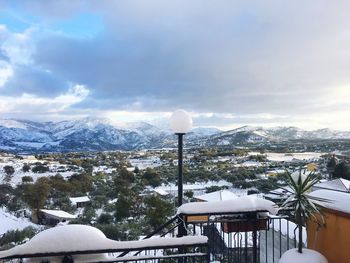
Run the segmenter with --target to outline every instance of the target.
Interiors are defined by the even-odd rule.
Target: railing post
[[[184,223],[185,225],[184,217],[181,213],[178,217],[178,237],[182,237],[186,235],[185,232],[186,231],[185,228]],[[185,251],[184,247],[182,245],[178,250],[180,254],[183,254]],[[178,261],[178,263],[183,263],[185,262],[183,257],[180,257]]]
[[[253,226],[253,231],[252,236],[253,234],[253,263],[257,263],[257,230],[258,226],[257,228],[258,220],[258,214],[256,213],[254,213],[254,217],[253,221],[254,219]]]

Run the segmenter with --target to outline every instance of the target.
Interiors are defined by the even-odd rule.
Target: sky
[[[57,0],[0,0],[0,118],[11,118],[41,121],[56,121],[89,117],[108,118],[116,122],[135,121],[149,121],[169,117],[174,110],[183,109],[191,114],[195,126],[214,127],[226,130],[244,125],[275,126],[295,126],[309,130],[324,128],[350,131],[350,1],[337,1],[315,0],[306,1],[192,0],[107,0],[103,1]]]

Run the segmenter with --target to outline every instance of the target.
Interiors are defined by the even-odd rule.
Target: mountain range
[[[128,150],[153,148],[176,147],[177,142],[174,133],[168,128],[144,122],[136,122],[117,125],[107,119],[85,118],[79,120],[55,122],[37,122],[25,120],[4,119],[0,120],[0,150],[5,150],[19,152],[50,152],[73,151],[93,151],[116,150]],[[244,126],[239,128],[228,131],[223,131],[213,128],[196,128],[187,134],[185,139],[188,146],[194,146],[233,145],[245,143],[257,143],[274,141],[279,142],[294,140],[350,139],[350,132],[342,131],[336,131],[328,129],[321,129],[313,131],[308,131],[293,127],[283,127],[267,128],[251,126]]]

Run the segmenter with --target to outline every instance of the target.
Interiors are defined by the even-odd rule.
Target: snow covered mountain
[[[115,124],[107,119],[85,118],[72,121],[50,122],[43,123],[24,120],[0,120],[0,150],[27,151],[91,151],[114,150],[126,150],[146,148],[156,148],[176,145],[176,137],[170,129],[162,129],[154,125],[144,122],[123,123]],[[211,135],[219,130],[200,128],[202,129],[195,129],[189,134],[188,138],[199,139],[205,136]]]
[[[38,122],[23,120],[0,120],[0,150],[9,150],[22,152],[26,151],[30,152],[37,151],[53,152],[58,151],[92,151],[115,150],[127,150],[149,148],[176,147],[177,142],[176,137],[170,129],[144,122],[124,123],[116,124],[107,119],[83,118],[85,119],[56,122]],[[299,139],[309,140],[318,139],[350,139],[350,132],[343,132],[326,129],[311,131],[307,131],[292,127],[282,127],[268,128],[249,126],[244,126],[233,130],[223,132],[214,128],[195,128],[186,135],[186,145],[191,146],[230,145],[249,143],[256,143],[272,141],[283,141]]]
[[[336,131],[328,129],[321,129],[312,131],[308,131],[304,130],[294,127],[281,127],[267,128],[251,126],[244,126],[239,128],[228,131],[222,132],[209,137],[207,144],[210,145],[226,145],[246,143],[256,143],[267,142],[271,141],[278,142],[294,140],[321,140],[344,139],[350,139],[350,132],[340,131]]]

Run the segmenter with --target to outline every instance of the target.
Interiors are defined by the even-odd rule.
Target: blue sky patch
[[[80,14],[71,18],[67,20],[57,22],[54,24],[52,26],[55,31],[59,31],[67,35],[76,37],[89,38],[96,36],[104,30],[104,25],[102,16],[96,14],[88,13]]]
[[[10,31],[15,32],[22,32],[29,28],[38,23],[38,19],[36,17],[28,15],[24,15],[17,12],[14,12],[10,10],[0,10],[0,24],[4,24]]]

